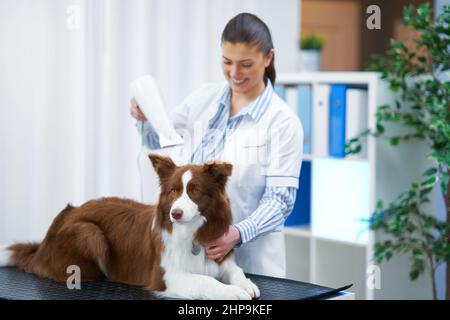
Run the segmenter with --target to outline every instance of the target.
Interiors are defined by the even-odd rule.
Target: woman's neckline
[[[231,88],[230,100],[229,119],[235,116],[240,113],[239,112],[252,103],[263,93],[266,88],[266,84],[265,83],[263,79],[263,85],[262,90],[259,91],[257,95],[251,98],[247,98],[243,97],[244,98],[239,99],[239,101],[244,100],[244,102],[238,104],[240,104],[240,106],[235,110],[237,111],[233,112],[233,91]],[[235,105],[238,102],[234,101]]]

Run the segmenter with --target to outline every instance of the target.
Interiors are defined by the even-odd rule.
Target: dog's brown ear
[[[148,156],[151,161],[153,166],[161,181],[171,176],[176,167],[176,166],[172,160],[168,157],[161,156],[157,154],[151,152]]]
[[[232,172],[232,165],[228,163],[224,162],[219,162],[215,161],[213,162],[205,163],[203,167],[204,172],[212,176],[216,181],[217,182],[223,186],[225,186],[226,183],[229,176],[231,176]]]

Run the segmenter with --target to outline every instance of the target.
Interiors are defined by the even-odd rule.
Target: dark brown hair
[[[248,13],[240,13],[228,22],[223,31],[221,40],[222,42],[239,43],[244,43],[254,45],[258,45],[260,49],[266,56],[273,47],[272,37],[269,29],[265,23],[255,15]],[[265,76],[268,77],[273,86],[276,78],[276,73],[274,65],[274,56],[273,55],[270,65],[265,70]]]

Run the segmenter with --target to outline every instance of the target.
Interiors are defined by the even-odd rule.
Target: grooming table
[[[101,280],[93,282],[81,282],[81,289],[68,289],[65,283],[59,283],[46,279],[39,278],[34,275],[23,272],[14,267],[0,268],[0,299],[13,300],[155,300],[159,298],[156,295],[139,287],[118,283],[110,282],[106,280]],[[347,294],[342,291],[348,289],[351,285],[336,289],[329,288],[307,283],[284,279],[250,274],[246,275],[259,287],[261,294],[260,300],[287,300],[310,299],[321,299],[334,298]]]

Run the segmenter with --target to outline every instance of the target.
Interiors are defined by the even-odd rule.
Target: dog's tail
[[[34,255],[39,247],[39,243],[19,243],[14,245],[6,246],[0,246],[0,267],[16,266],[21,269],[25,269],[30,263]]]
[[[28,270],[31,266],[32,260],[39,248],[41,244],[39,243],[17,243],[12,245],[0,246],[0,267],[16,266],[23,270]],[[60,213],[67,213],[74,208],[69,203],[64,210]],[[64,216],[60,214],[61,218],[56,218],[54,222],[52,227],[56,224],[60,224],[59,220]]]
[[[13,259],[12,261],[12,256],[13,252],[11,251],[9,246],[0,246],[0,267],[14,266]]]

